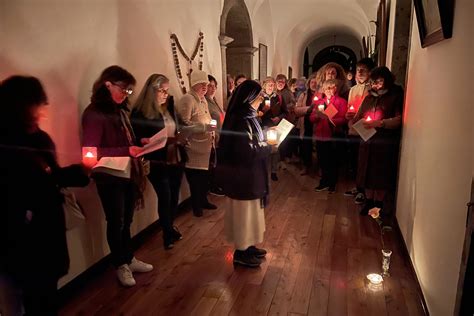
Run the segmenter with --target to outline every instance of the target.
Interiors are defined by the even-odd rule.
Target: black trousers
[[[338,153],[336,146],[337,145],[336,141],[316,141],[316,147],[319,164],[320,168],[321,168],[322,176],[320,181],[320,185],[335,187],[337,180]]]
[[[303,139],[301,141],[300,153],[300,157],[303,163],[306,168],[310,168],[312,166],[312,162],[313,142],[312,135],[304,135]]]
[[[169,237],[173,227],[173,222],[176,215],[179,200],[179,196],[183,171],[183,167],[175,165],[153,164],[152,163],[150,173],[148,177],[153,186],[158,198],[158,211],[160,224],[163,230],[163,236],[165,239]]]
[[[130,229],[134,214],[133,189],[131,181],[127,179],[118,179],[114,177],[114,181],[96,180],[97,189],[104,211],[107,223],[107,239],[111,252],[112,262],[115,267],[130,263],[133,257]]]
[[[355,179],[357,171],[358,165],[359,145],[360,147],[361,138],[358,136],[348,135],[347,138],[347,155],[348,159],[346,163],[347,163],[348,175],[351,179]]]
[[[186,177],[189,184],[191,195],[191,199],[192,205],[194,212],[202,210],[203,206],[208,202],[207,198],[207,194],[209,190],[209,183],[210,179],[209,175],[209,171],[207,170],[194,169],[186,168],[185,171]]]

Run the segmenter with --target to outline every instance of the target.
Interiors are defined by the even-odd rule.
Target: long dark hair
[[[9,130],[27,131],[33,128],[37,125],[33,110],[36,107],[47,104],[48,100],[42,84],[36,77],[15,75],[8,78],[0,83],[0,102],[2,110],[2,115],[0,121],[1,128]]]
[[[394,84],[394,80],[395,80],[394,76],[388,68],[384,66],[383,66],[375,68],[371,71],[370,78],[372,80],[376,80],[380,78],[384,78],[384,89],[391,89]]]
[[[113,66],[110,66],[103,70],[100,76],[94,83],[92,89],[91,103],[103,110],[108,110],[113,109],[113,101],[110,92],[107,88],[105,84],[108,81],[114,83],[121,83],[125,85],[136,85],[136,80],[133,75],[123,68],[114,64]],[[129,101],[127,97],[122,104],[123,105],[127,106]]]

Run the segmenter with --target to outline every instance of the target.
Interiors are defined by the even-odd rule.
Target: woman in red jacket
[[[316,148],[320,167],[322,172],[322,176],[319,185],[314,189],[318,192],[327,190],[331,193],[334,193],[337,180],[337,138],[343,136],[343,127],[346,123],[345,115],[347,111],[347,101],[337,95],[337,87],[338,81],[331,79],[323,82],[323,90],[325,97],[319,100],[313,110],[310,116],[310,121],[315,124],[313,135],[316,140]],[[338,111],[332,118],[328,117],[326,109],[333,107]]]

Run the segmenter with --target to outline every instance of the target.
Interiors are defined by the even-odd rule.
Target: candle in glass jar
[[[85,166],[92,167],[97,164],[97,148],[95,147],[82,147],[82,161]]]
[[[383,278],[380,274],[372,273],[367,275],[367,278],[371,284],[376,285],[378,285],[382,283],[383,282]]]
[[[210,121],[210,125],[214,127],[217,126],[217,121],[215,119],[211,119]]]
[[[324,105],[322,104],[320,105],[318,105],[318,110],[322,112],[323,110],[324,112]]]
[[[268,143],[272,144],[276,143],[277,139],[277,131],[273,129],[271,129],[267,131],[267,139]]]
[[[355,112],[355,109],[353,105],[350,105],[349,110],[349,112]]]
[[[315,102],[319,100],[320,99],[316,96],[314,96],[313,101]]]
[[[265,106],[266,107],[270,107],[271,102],[270,101],[269,99],[268,99],[264,101],[265,103],[264,102]]]

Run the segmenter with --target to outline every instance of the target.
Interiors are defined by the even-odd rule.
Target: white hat
[[[208,84],[209,82],[207,73],[201,70],[194,70],[191,72],[190,81],[190,86],[192,87],[197,84],[204,83]]]

